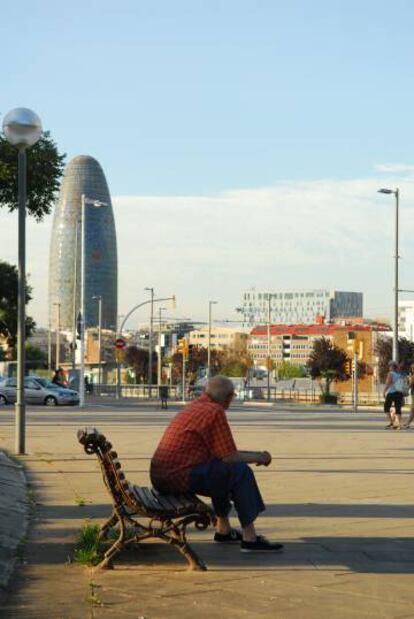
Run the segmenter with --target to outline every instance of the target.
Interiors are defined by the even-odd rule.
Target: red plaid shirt
[[[155,452],[151,462],[151,481],[155,487],[164,492],[186,492],[189,488],[189,479],[191,468],[198,464],[206,463],[214,458],[222,459],[236,451],[237,449],[222,405],[211,400],[208,395],[204,394],[189,404],[179,413],[175,416],[166,430]]]

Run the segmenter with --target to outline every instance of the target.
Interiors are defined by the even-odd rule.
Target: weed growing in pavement
[[[85,506],[86,504],[86,500],[82,497],[78,495],[76,495],[75,498],[75,504],[78,506]]]
[[[90,589],[90,593],[88,601],[92,607],[101,606],[99,607],[103,606],[103,603],[97,594],[96,589],[100,586],[91,581],[89,584]]]
[[[81,529],[74,555],[74,561],[83,565],[94,566],[98,564],[102,559],[102,555],[100,551],[100,546],[98,541],[98,537],[100,528],[99,525],[87,522]]]

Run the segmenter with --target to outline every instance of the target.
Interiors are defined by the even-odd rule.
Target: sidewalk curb
[[[22,465],[7,455],[4,451],[0,451],[0,588],[6,588],[15,569],[18,558],[18,549],[27,532],[30,514],[30,503],[27,490],[27,481],[24,469]]]

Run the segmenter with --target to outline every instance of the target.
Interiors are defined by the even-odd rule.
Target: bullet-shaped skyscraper
[[[50,250],[49,287],[49,308],[50,324],[53,329],[57,327],[57,316],[59,312],[60,329],[73,332],[80,308],[81,290],[81,239],[82,229],[81,214],[82,195],[85,200],[85,324],[86,328],[98,325],[98,302],[93,297],[102,296],[102,328],[117,330],[117,247],[115,225],[111,199],[104,173],[99,163],[91,156],[77,156],[66,166],[58,201],[55,209]],[[100,203],[102,208],[95,208],[94,203]]]

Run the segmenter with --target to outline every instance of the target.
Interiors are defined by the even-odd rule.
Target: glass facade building
[[[60,329],[72,331],[76,328],[76,321],[80,307],[81,289],[81,212],[82,194],[86,198],[85,215],[85,326],[90,327],[98,325],[98,301],[92,297],[102,296],[102,328],[115,330],[117,322],[117,248],[115,224],[110,194],[102,168],[96,160],[89,156],[78,156],[70,161],[65,170],[58,201],[55,208],[50,249],[49,288],[49,315],[51,329],[57,328],[58,313],[60,320]],[[98,208],[88,202],[93,200],[102,202],[106,205]]]

